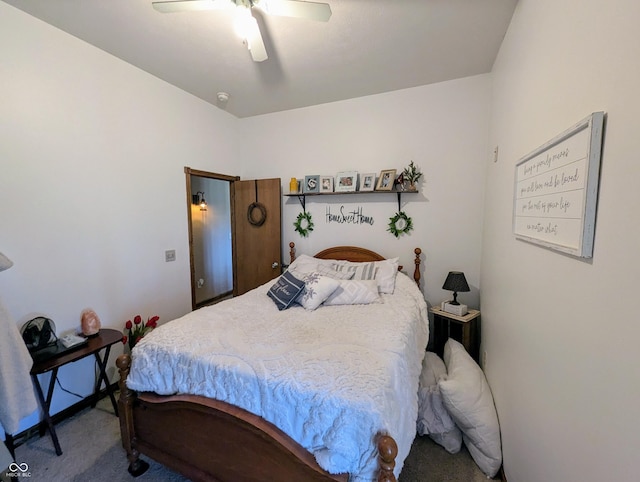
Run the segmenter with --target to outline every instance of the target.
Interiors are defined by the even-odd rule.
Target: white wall
[[[428,303],[438,303],[452,294],[441,290],[447,271],[457,269],[464,271],[473,292],[460,294],[460,300],[474,307],[478,307],[478,297],[484,173],[486,163],[490,93],[490,77],[486,75],[356,99],[244,119],[242,126],[244,141],[241,152],[243,162],[253,164],[252,176],[261,177],[281,177],[284,193],[289,192],[290,177],[302,178],[306,175],[335,175],[338,171],[353,170],[363,173],[395,168],[399,172],[413,160],[423,172],[418,195],[405,195],[402,199],[403,209],[414,221],[415,231],[398,239],[386,231],[389,221],[398,209],[396,195],[339,196],[307,198],[307,210],[312,213],[315,227],[307,239],[294,232],[293,222],[302,209],[296,197],[286,198],[283,209],[283,259],[288,259],[288,242],[295,241],[298,253],[312,254],[327,247],[339,244],[363,246],[389,257],[399,255],[406,270],[413,274],[413,248],[420,247],[423,252],[423,285]],[[333,214],[342,206],[351,211],[361,206],[364,215],[375,217],[373,225],[327,224],[325,217],[328,206]]]
[[[638,340],[640,329],[634,306],[640,262],[637,252],[640,240],[636,209],[640,204],[640,176],[638,127],[640,68],[638,59],[640,4],[633,0],[616,0],[605,4],[594,0],[520,0],[494,69],[491,145],[500,145],[500,160],[488,163],[481,280],[484,349],[488,351],[486,371],[496,402],[503,435],[504,465],[509,482],[637,480],[637,451],[640,444],[640,418],[636,415],[640,397]],[[511,226],[514,166],[520,158],[590,114],[603,109],[607,114],[593,260],[581,261],[514,239]]]
[[[0,162],[3,170],[0,176],[0,250],[16,263],[0,276],[0,293],[18,326],[36,314],[45,314],[56,322],[59,334],[79,327],[80,313],[85,306],[95,308],[105,327],[122,329],[125,321],[138,313],[145,317],[158,314],[163,322],[190,311],[190,292],[186,198],[184,166],[222,172],[235,171],[238,119],[0,1]],[[88,394],[93,384],[94,362],[89,359],[61,370],[59,376],[65,388]],[[78,401],[56,388],[52,412]],[[164,262],[164,250],[176,249],[177,259],[173,264]],[[30,426],[36,419],[32,418],[21,425]]]

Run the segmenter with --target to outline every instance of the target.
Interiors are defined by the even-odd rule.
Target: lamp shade
[[[449,272],[442,288],[442,289],[450,291],[461,292],[469,292],[470,289],[463,272],[456,271]]]
[[[13,267],[13,262],[2,253],[0,251],[0,271],[3,271],[10,268],[12,265]]]

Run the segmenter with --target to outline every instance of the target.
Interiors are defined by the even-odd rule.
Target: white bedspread
[[[382,303],[353,306],[322,306],[312,313],[297,305],[280,313],[266,294],[273,281],[240,297],[198,310],[159,327],[140,341],[133,351],[133,362],[127,384],[131,389],[165,394],[186,393],[207,396],[239,406],[273,423],[313,454],[321,467],[331,473],[351,473],[351,480],[373,480],[378,467],[375,437],[378,432],[387,432],[397,441],[399,450],[395,472],[398,477],[416,432],[418,382],[428,337],[427,307],[421,292],[406,275],[398,273],[394,295],[382,295]]]

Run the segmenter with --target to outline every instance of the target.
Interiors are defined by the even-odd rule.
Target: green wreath
[[[311,213],[307,212],[301,212],[297,217],[296,221],[294,223],[295,231],[299,233],[303,237],[307,237],[312,230],[313,232],[314,225],[312,219]],[[302,226],[304,221],[306,221],[306,226]]]
[[[387,231],[391,232],[396,238],[403,234],[409,233],[413,228],[413,223],[411,218],[407,216],[405,212],[399,210],[390,220]]]

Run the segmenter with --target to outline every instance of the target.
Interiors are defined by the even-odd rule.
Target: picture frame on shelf
[[[335,181],[335,192],[355,192],[357,187],[358,173],[357,171],[345,171],[337,173]]]
[[[320,192],[320,175],[309,175],[305,176],[303,193],[307,193],[316,193]]]
[[[334,178],[331,176],[320,176],[320,192],[323,193],[328,193],[333,192],[334,188],[333,186],[334,184]]]
[[[369,191],[373,191],[375,187],[376,175],[375,173],[366,173],[360,175],[360,186],[359,190],[364,192]]]
[[[387,170],[381,170],[375,190],[378,191],[390,191],[393,189],[396,175],[396,169],[391,169]]]

